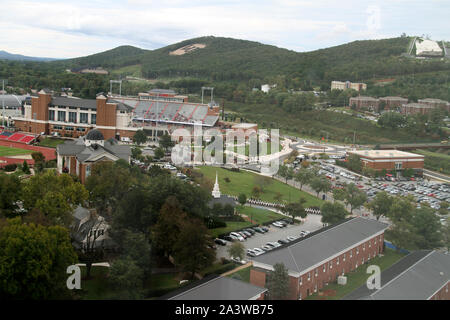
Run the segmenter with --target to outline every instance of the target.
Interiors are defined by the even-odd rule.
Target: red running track
[[[0,141],[0,146],[4,146],[14,148],[18,148],[27,150],[31,150],[41,152],[44,156],[46,161],[52,160],[56,159],[56,149],[52,148],[35,146],[28,145],[26,144],[9,141]],[[0,168],[7,164],[17,163],[23,163],[24,159],[4,157],[0,157]],[[35,164],[33,159],[26,159],[27,163],[31,165]],[[6,160],[6,163],[2,162]]]

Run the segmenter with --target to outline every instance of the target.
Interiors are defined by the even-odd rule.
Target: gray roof
[[[426,300],[430,298],[450,280],[450,255],[435,251],[429,253],[402,273],[375,292],[368,298],[376,300]]]
[[[87,109],[92,109],[97,110],[97,103],[96,99],[82,99],[70,97],[52,97],[51,104],[52,106],[73,107]],[[117,110],[130,111],[131,108],[116,100],[111,99],[107,102],[117,104]]]
[[[262,288],[246,282],[228,277],[218,277],[179,294],[169,299],[170,300],[248,300],[267,291],[267,288]]]
[[[131,148],[126,145],[120,145],[116,143],[109,140],[104,141],[104,146],[98,145],[86,147],[84,137],[77,138],[79,139],[66,142],[57,146],[57,153],[62,156],[76,156],[79,162],[83,162],[91,158],[106,152],[121,159],[128,161],[131,154]]]
[[[214,204],[218,203],[224,206],[228,204],[230,205],[234,208],[236,205],[236,201],[232,198],[226,195],[221,195],[221,197],[220,198],[216,198],[212,197],[208,204],[208,205],[211,209],[214,205]]]
[[[91,140],[104,140],[104,137],[100,130],[95,129],[93,129],[89,131],[86,136],[86,139]]]
[[[388,224],[373,220],[360,217],[356,217],[317,233],[286,246],[281,247],[263,255],[253,258],[254,262],[272,266],[278,263],[282,263],[292,272],[302,273],[307,270],[354,246],[358,243],[373,236],[387,228]]]
[[[53,106],[74,107],[76,107],[88,109],[96,109],[97,107],[96,100],[92,99],[83,99],[64,97],[52,97],[51,104]]]
[[[153,89],[149,91],[149,93],[160,94],[175,94],[175,91],[167,89]]]
[[[0,107],[4,106],[3,105],[3,103],[6,108],[17,108],[22,106],[23,102],[26,98],[28,96],[24,95],[0,95]]]
[[[398,261],[387,269],[381,272],[381,286],[382,287],[394,279],[430,253],[433,250],[422,250],[418,251],[415,251],[409,254]],[[370,295],[376,291],[376,289],[368,289],[368,288],[365,282],[364,284],[344,297],[343,300],[349,300],[370,299]]]

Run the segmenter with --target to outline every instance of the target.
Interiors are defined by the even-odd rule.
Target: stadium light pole
[[[2,83],[2,127],[4,127],[4,123],[5,109],[5,105],[4,101],[5,97],[4,99],[5,89],[4,91],[5,81],[7,84],[7,79],[1,79]]]

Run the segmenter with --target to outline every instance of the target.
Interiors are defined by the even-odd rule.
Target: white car
[[[289,241],[293,241],[299,238],[296,237],[294,236],[288,236],[286,239]]]
[[[231,232],[229,235],[231,238],[242,242],[246,240],[240,235],[234,232]]]
[[[273,222],[272,225],[277,227],[282,228],[285,226],[278,222]]]
[[[269,251],[273,249],[271,246],[265,245],[261,247],[263,249],[261,250],[268,251]]]
[[[280,243],[276,242],[269,242],[265,244],[271,246],[274,248],[280,247],[281,245]]]
[[[252,249],[256,256],[258,256],[265,253],[265,251],[259,248],[254,248]]]

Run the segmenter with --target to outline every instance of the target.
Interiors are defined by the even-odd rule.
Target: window
[[[314,292],[317,292],[317,285],[315,285],[314,290]]]
[[[377,242],[377,238],[374,238],[374,244],[378,243]]]
[[[96,114],[91,114],[91,124],[96,124]]]
[[[64,111],[58,111],[58,121],[65,122],[66,114],[66,112]]]
[[[326,267],[324,263],[323,268],[323,272],[325,272],[326,271]]]
[[[74,128],[72,127],[65,127],[65,130],[68,131],[74,131]]]
[[[329,265],[329,269],[332,269],[333,263],[333,261],[330,261]]]
[[[337,259],[336,264],[339,265],[339,262],[340,258],[338,256]]]
[[[359,252],[359,247],[357,247],[356,249],[356,253],[358,256]]]
[[[308,281],[310,281],[310,271],[308,274]]]
[[[88,122],[88,114],[86,113],[80,113],[80,123],[84,123],[87,124]]]
[[[402,168],[402,163],[400,162],[396,162],[395,165],[395,169],[397,170],[401,170]]]
[[[85,170],[86,174],[86,179],[89,175],[90,177],[91,169],[89,165],[87,166],[86,167],[86,172]]]
[[[352,250],[350,250],[350,258],[352,258]]]
[[[371,241],[369,241],[369,248],[371,248]]]
[[[77,121],[77,113],[75,112],[69,112],[69,122],[74,123],[78,122]]]
[[[50,121],[54,121],[55,119],[55,111],[53,110],[49,110],[49,119]]]
[[[299,285],[302,285],[302,278],[300,275],[299,280]]]
[[[344,253],[343,257],[343,261],[346,261],[346,254]]]
[[[363,245],[363,251],[365,251],[365,242]]]
[[[87,131],[86,130],[85,128],[77,128],[76,131],[83,132]]]
[[[318,277],[318,268],[316,268],[315,271],[315,276]]]
[[[52,129],[57,130],[62,130],[62,126],[58,126],[56,125],[52,127],[54,128]]]

